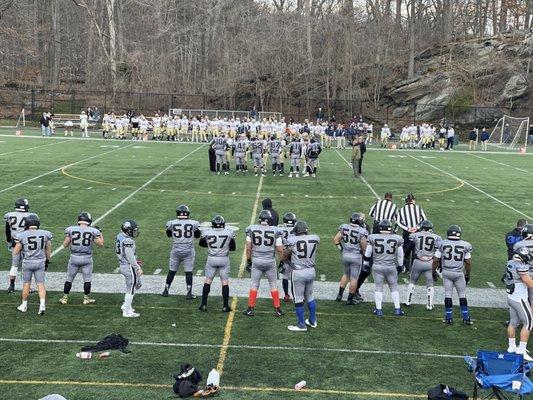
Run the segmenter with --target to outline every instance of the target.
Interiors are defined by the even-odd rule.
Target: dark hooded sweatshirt
[[[269,198],[265,198],[262,202],[263,210],[269,210],[272,216],[272,221],[271,225],[274,226],[278,226],[279,221],[279,217],[277,212],[272,208],[272,200]]]

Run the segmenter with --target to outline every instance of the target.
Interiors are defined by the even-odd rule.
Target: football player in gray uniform
[[[368,243],[363,264],[363,269],[372,270],[375,286],[375,307],[374,314],[379,317],[383,316],[382,304],[383,296],[383,287],[385,282],[388,284],[395,309],[394,314],[397,316],[403,316],[404,314],[400,307],[400,299],[397,280],[398,280],[398,274],[404,271],[403,259],[404,255],[402,246],[403,242],[403,238],[393,233],[391,221],[384,219],[379,222],[379,229],[380,233],[372,234],[368,237]],[[373,258],[373,264],[370,268],[370,259]]]
[[[514,251],[521,247],[526,247],[529,249],[531,256],[529,263],[530,269],[530,274],[533,278],[533,224],[526,224],[522,229],[522,240],[514,244],[513,249]],[[530,304],[533,304],[533,288],[528,288]]]
[[[207,301],[210,290],[211,284],[217,272],[218,272],[221,281],[222,287],[223,306],[222,311],[227,312],[233,311],[229,305],[229,282],[230,266],[229,251],[236,251],[235,235],[233,231],[225,228],[225,221],[222,216],[217,215],[211,220],[212,227],[203,231],[201,237],[199,244],[200,246],[208,249],[208,255],[205,267],[205,280],[202,293],[202,301],[199,307],[200,311],[207,311]]]
[[[418,280],[422,275],[425,277],[427,294],[427,301],[426,306],[427,310],[433,310],[434,290],[434,278],[438,278],[436,274],[433,274],[432,267],[434,254],[442,238],[433,232],[433,224],[428,220],[423,220],[419,226],[419,231],[410,235],[410,239],[414,244],[414,258],[410,274],[410,279],[407,292],[407,298],[405,305],[410,307],[415,289],[415,286]]]
[[[250,148],[253,164],[255,176],[257,176],[260,171],[263,178],[265,175],[264,161],[263,157],[266,146],[266,142],[264,140],[260,140],[254,137],[251,138]]]
[[[164,290],[161,296],[166,297],[169,295],[169,290],[175,275],[178,270],[180,264],[183,263],[184,269],[187,292],[186,299],[189,300],[197,298],[192,292],[193,278],[193,271],[195,260],[194,238],[200,238],[201,234],[199,227],[199,222],[191,219],[189,219],[190,213],[189,207],[185,205],[179,205],[176,210],[177,219],[166,222],[166,236],[172,239],[173,244],[170,252],[169,263],[169,269]]]
[[[30,284],[33,277],[37,285],[40,301],[40,305],[38,315],[44,315],[46,307],[46,291],[44,283],[45,279],[45,274],[51,255],[51,241],[53,237],[52,233],[46,230],[40,229],[40,221],[36,214],[30,214],[25,217],[24,225],[25,230],[16,236],[16,243],[12,253],[22,256],[22,266],[23,280],[22,301],[17,309],[22,312],[27,312],[27,302],[30,292]]]
[[[512,259],[508,261],[506,268],[505,274],[502,279],[506,286],[510,316],[509,324],[507,328],[508,342],[508,347],[507,352],[519,354],[523,355],[525,361],[533,361],[527,351],[527,344],[533,325],[533,312],[529,303],[528,296],[528,289],[533,288],[533,280],[529,274],[531,257],[530,250],[526,247],[520,247],[514,250]],[[516,329],[522,323],[522,328],[520,334],[519,347],[516,346]]]
[[[349,293],[346,305],[354,305],[360,302],[354,299],[357,289],[357,284],[362,265],[362,257],[366,250],[367,244],[368,230],[365,228],[364,215],[359,213],[353,213],[350,217],[349,223],[341,225],[337,233],[333,239],[335,245],[342,255],[342,260],[344,271],[339,284],[339,290],[336,301],[342,301],[343,294],[349,281]]]
[[[237,175],[241,174],[246,175],[247,173],[247,161],[246,157],[248,150],[249,146],[249,142],[245,135],[241,133],[232,148],[236,166],[236,171]]]
[[[78,217],[77,221],[77,225],[69,227],[65,229],[65,238],[63,244],[63,248],[70,248],[71,253],[67,268],[67,278],[64,284],[64,293],[59,302],[62,304],[68,304],[68,296],[72,287],[72,283],[79,272],[82,272],[84,283],[84,295],[83,304],[86,305],[96,302],[90,297],[93,266],[93,244],[103,248],[104,240],[101,232],[98,227],[92,227],[92,216],[87,212],[81,212]]]
[[[300,139],[296,138],[293,138],[289,146],[290,168],[289,178],[293,177],[294,172],[297,179],[299,176],[300,166],[302,155],[303,145]]]
[[[441,241],[434,256],[433,271],[436,271],[439,267],[442,271],[442,276],[445,295],[445,315],[442,323],[449,325],[453,324],[453,306],[452,299],[453,289],[455,288],[458,294],[463,321],[463,325],[472,325],[473,323],[470,318],[466,295],[466,286],[469,282],[471,270],[471,259],[472,245],[461,239],[462,231],[460,227],[456,225],[451,225],[447,231],[447,238]]]
[[[12,250],[15,246],[15,241],[16,235],[24,231],[25,228],[24,223],[24,219],[30,214],[29,209],[29,203],[27,199],[20,198],[15,201],[14,211],[9,212],[4,215],[6,240],[8,245],[8,251],[11,251],[12,257],[11,268],[9,274],[10,283],[7,292],[10,293],[15,290],[15,283],[18,270],[21,265],[21,259],[20,254],[15,255]]]
[[[282,242],[285,249],[288,244],[289,237],[293,235],[293,228],[296,222],[297,222],[297,218],[295,214],[291,212],[288,212],[283,215],[283,225],[279,228],[281,232]],[[290,270],[290,265],[288,262],[281,260],[278,267],[279,272],[282,273],[282,285],[284,293],[284,302],[290,302],[291,298],[289,294],[289,283],[291,268]]]
[[[295,311],[297,318],[297,324],[288,326],[289,331],[307,331],[307,327],[317,328],[316,303],[313,291],[314,287],[316,260],[316,252],[320,239],[317,235],[309,235],[307,225],[304,221],[298,221],[294,226],[293,231],[293,235],[289,236],[287,246],[284,252],[283,258],[290,262],[292,290],[293,300],[295,304]],[[304,300],[307,304],[309,313],[309,318],[305,319]]]
[[[311,138],[310,143],[307,147],[306,151],[307,165],[306,171],[303,177],[313,176],[311,177],[316,177],[316,175],[318,164],[318,158],[322,150],[320,143],[316,142],[316,138]]]
[[[125,278],[126,289],[124,301],[121,307],[123,317],[130,318],[135,318],[141,315],[135,311],[132,306],[133,299],[136,291],[142,286],[141,279],[143,272],[141,264],[137,258],[135,238],[137,238],[139,234],[138,224],[132,220],[125,220],[121,226],[121,232],[117,235],[115,248],[119,263],[120,272]]]
[[[215,151],[216,163],[216,171],[219,176],[222,169],[225,175],[229,174],[227,166],[227,156],[226,152],[228,148],[227,138],[223,134],[219,134],[217,137],[213,138],[210,144]]]
[[[255,315],[255,306],[261,279],[264,274],[267,277],[273,302],[275,316],[282,316],[283,314],[280,304],[279,292],[277,286],[276,253],[281,254],[283,251],[283,246],[281,232],[277,227],[271,226],[272,218],[272,214],[267,210],[262,210],[259,216],[259,224],[249,226],[246,230],[246,244],[247,270],[251,275],[251,287],[249,292],[248,307],[244,312],[244,315],[251,316]]]
[[[283,142],[279,139],[274,136],[273,135],[268,143],[268,147],[271,159],[272,169],[272,173],[274,177],[279,170],[279,176],[283,176],[283,171],[281,167],[281,153],[283,150]]]

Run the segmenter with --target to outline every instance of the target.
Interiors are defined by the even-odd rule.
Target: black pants
[[[210,171],[215,172],[216,172],[216,158],[215,151],[214,149],[210,147],[208,151],[209,157],[209,161]]]
[[[446,149],[453,149],[453,147],[454,137],[449,137],[448,139],[447,137],[447,142]]]
[[[407,270],[410,270],[412,261],[412,256],[414,248],[415,247],[414,242],[409,239],[410,233],[407,231],[403,231],[402,238],[403,236],[404,242],[403,246],[404,254],[404,265]]]
[[[362,168],[363,156],[361,156],[361,157],[358,161],[358,173],[361,174],[362,174]]]

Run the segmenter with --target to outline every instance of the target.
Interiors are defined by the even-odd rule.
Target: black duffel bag
[[[444,384],[441,384],[428,391],[428,400],[466,400],[469,398],[466,394]]]

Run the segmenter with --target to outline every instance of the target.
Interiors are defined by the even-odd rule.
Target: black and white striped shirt
[[[398,211],[396,219],[398,226],[407,231],[411,228],[417,227],[422,221],[426,220],[426,216],[424,212],[419,205],[412,204],[407,204]]]
[[[386,219],[393,221],[397,213],[397,207],[392,201],[385,199],[379,200],[371,207],[369,215],[377,222]]]

